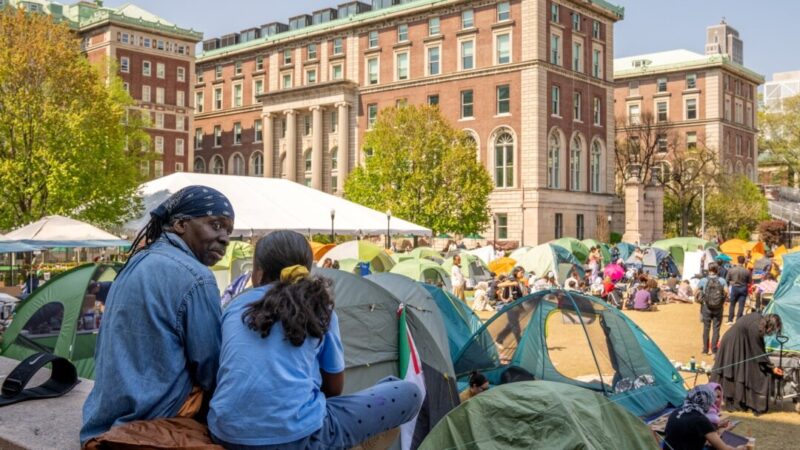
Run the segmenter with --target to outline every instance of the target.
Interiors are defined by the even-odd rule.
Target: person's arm
[[[318,358],[322,383],[320,390],[328,397],[334,397],[339,395],[343,392],[345,364],[342,344],[339,331],[338,318],[334,312],[331,317],[329,328],[323,339],[322,346],[318,354]]]
[[[178,326],[185,350],[188,367],[192,378],[204,391],[212,392],[216,385],[216,377],[219,366],[219,358],[221,343],[221,312],[219,291],[215,282],[207,282],[195,286],[186,294],[179,308],[179,315]]]
[[[747,450],[745,445],[734,447],[730,446],[725,443],[717,432],[710,432],[705,435],[706,440],[711,444],[712,448],[719,450]]]
[[[323,370],[321,370],[322,383],[321,390],[325,395],[327,397],[335,397],[341,395],[343,391],[344,379],[344,372],[341,372],[333,374],[328,373]]]

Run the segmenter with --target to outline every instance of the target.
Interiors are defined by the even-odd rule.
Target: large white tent
[[[87,223],[59,215],[45,217],[37,221],[21,227],[5,235],[0,243],[4,245],[21,244],[38,248],[63,247],[105,247],[128,246],[129,242]],[[16,251],[30,251],[28,250],[12,250]]]
[[[139,230],[149,221],[149,213],[172,194],[187,186],[194,185],[204,185],[214,188],[226,195],[232,203],[235,215],[234,236],[248,236],[262,234],[275,230],[288,229],[303,233],[331,233],[331,212],[334,212],[333,228],[337,234],[356,234],[373,235],[386,233],[388,225],[392,234],[407,234],[421,236],[431,236],[429,229],[395,217],[387,221],[387,215],[336,196],[319,191],[288,180],[271,178],[188,173],[176,173],[142,184],[139,189],[145,203],[142,216],[127,223],[124,228],[132,233]]]

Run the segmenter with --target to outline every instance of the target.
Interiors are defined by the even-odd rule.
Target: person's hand
[[[782,378],[784,375],[784,373],[782,369],[778,367],[774,367],[772,371],[775,376],[780,377]]]
[[[725,420],[720,421],[718,425],[719,429],[726,429],[730,426],[730,422],[731,423],[729,419],[723,419]]]

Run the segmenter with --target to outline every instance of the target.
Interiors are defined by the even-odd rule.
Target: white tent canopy
[[[37,221],[19,228],[3,236],[3,242],[11,242],[22,243],[41,248],[54,247],[103,247],[126,246],[131,244],[116,236],[87,223],[59,215],[45,217]]]
[[[251,236],[277,230],[288,229],[303,233],[331,233],[331,212],[334,211],[333,228],[337,234],[355,234],[362,233],[366,235],[385,234],[387,230],[387,218],[386,214],[288,180],[271,178],[188,173],[176,173],[140,185],[140,192],[144,201],[144,211],[142,216],[125,224],[125,229],[133,233],[144,227],[149,219],[149,213],[171,195],[183,188],[192,185],[204,185],[214,188],[226,195],[233,205],[235,217],[234,236]],[[392,216],[389,225],[392,234],[408,234],[420,236],[431,236],[431,230]]]

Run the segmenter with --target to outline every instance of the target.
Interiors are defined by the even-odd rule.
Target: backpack
[[[725,297],[725,293],[724,288],[718,277],[709,277],[703,291],[702,302],[711,310],[719,310],[724,307]]]

